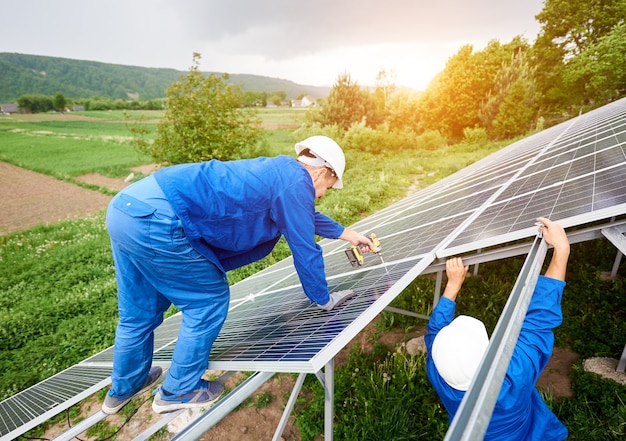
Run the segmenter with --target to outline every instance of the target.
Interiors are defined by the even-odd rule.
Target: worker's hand
[[[345,302],[347,300],[353,297],[356,293],[352,290],[344,290],[336,292],[330,294],[330,301],[323,305],[317,305],[323,309],[329,311]]]
[[[540,217],[536,220],[542,224],[539,228],[539,230],[546,242],[554,248],[556,252],[569,255],[570,245],[566,234],[562,226],[544,217]]]
[[[539,227],[539,231],[546,242],[554,248],[553,255],[549,265],[544,275],[559,280],[565,280],[567,266],[570,250],[570,245],[566,234],[562,226],[544,217],[540,217],[536,220],[543,224]]]
[[[469,267],[464,265],[460,256],[446,260],[446,275],[448,279],[443,295],[443,296],[455,301],[468,272]]]
[[[359,246],[359,249],[363,252],[372,252],[374,244],[372,242],[370,238],[349,228],[345,228],[342,235],[338,238],[349,242],[353,245]]]

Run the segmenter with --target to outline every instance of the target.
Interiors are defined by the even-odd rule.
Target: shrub
[[[488,142],[488,138],[486,129],[479,127],[473,128],[467,128],[463,129],[463,143],[483,145]]]
[[[422,149],[429,150],[435,150],[447,146],[447,139],[437,130],[428,130],[423,133],[417,137],[416,143],[417,147]]]

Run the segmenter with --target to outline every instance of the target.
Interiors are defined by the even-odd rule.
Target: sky
[[[187,72],[192,65],[194,52],[201,54],[199,70],[235,74],[252,74],[286,79],[300,84],[331,87],[340,75],[347,74],[361,86],[375,85],[377,73],[384,69],[397,85],[423,90],[446,63],[463,45],[472,45],[475,51],[481,50],[493,39],[505,44],[519,34],[532,44],[541,28],[534,17],[543,9],[543,0],[204,0],[0,0],[0,52],[12,52],[144,67],[171,68]]]

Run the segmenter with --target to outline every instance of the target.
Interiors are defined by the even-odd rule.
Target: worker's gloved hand
[[[317,305],[323,309],[329,311],[345,302],[347,300],[355,296],[355,292],[352,290],[344,290],[336,292],[330,294],[330,301],[323,305]]]

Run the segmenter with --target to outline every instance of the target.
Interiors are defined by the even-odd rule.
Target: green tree
[[[585,106],[597,107],[626,94],[626,23],[620,23],[608,34],[599,38],[598,42],[589,46],[565,65],[563,77],[565,87],[570,91],[570,95],[574,104]]]
[[[581,53],[589,46],[597,44],[601,37],[610,33],[614,26],[626,20],[626,0],[546,0],[543,8],[536,18],[542,27],[533,47],[533,64],[535,68],[535,79],[540,95],[542,107],[556,112],[567,107],[569,91],[563,80],[565,64],[574,57]]]
[[[491,41],[485,49],[474,53],[472,45],[463,46],[447,63],[444,69],[431,83],[420,100],[420,121],[424,130],[437,130],[454,139],[462,139],[464,128],[473,127],[480,123],[479,112],[481,103],[495,87],[495,79],[503,64],[507,61],[526,44],[522,38],[516,37],[510,43],[502,45],[498,40]]]
[[[47,112],[54,109],[53,101],[51,97],[46,95],[29,94],[20,96],[17,100],[18,107],[23,111],[33,113],[38,113]]]
[[[420,133],[420,110],[419,106],[422,93],[409,90],[400,90],[390,96],[387,108],[388,110],[386,121],[390,130],[410,129]]]
[[[480,125],[485,128],[491,138],[504,139],[524,134],[531,129],[537,117],[536,99],[535,87],[531,69],[527,58],[528,46],[520,46],[520,50],[512,56],[510,60],[502,65],[495,79],[494,86],[486,98],[481,104],[479,111]]]
[[[262,131],[259,127],[260,121],[255,109],[242,108],[242,95],[240,86],[227,84],[228,74],[217,75],[213,74],[205,75],[199,71],[200,54],[194,53],[193,64],[188,74],[181,76],[180,81],[173,83],[166,91],[166,104],[164,117],[157,127],[157,134],[153,143],[147,142],[141,127],[135,127],[133,131],[135,135],[134,144],[138,150],[149,155],[158,162],[166,164],[175,164],[189,162],[198,162],[213,159],[226,160],[239,159],[252,156],[261,138]]]
[[[330,126],[335,125],[343,130],[347,130],[352,124],[359,123],[364,120],[367,127],[374,127],[382,122],[382,118],[377,109],[376,103],[370,92],[360,87],[357,82],[353,81],[348,73],[342,73],[338,78],[336,82],[333,86],[328,96],[317,109],[313,109],[307,113],[307,117],[310,122],[317,123],[323,126]]]
[[[59,112],[64,112],[64,110],[66,106],[66,100],[63,94],[59,93],[58,93],[54,96],[53,100],[53,104],[55,109]]]
[[[244,91],[242,98],[244,107],[265,107],[267,103],[267,93],[260,91]]]
[[[287,96],[285,91],[280,90],[278,91],[274,91],[269,94],[268,93],[267,102],[273,103],[278,106],[279,105],[287,100]]]

